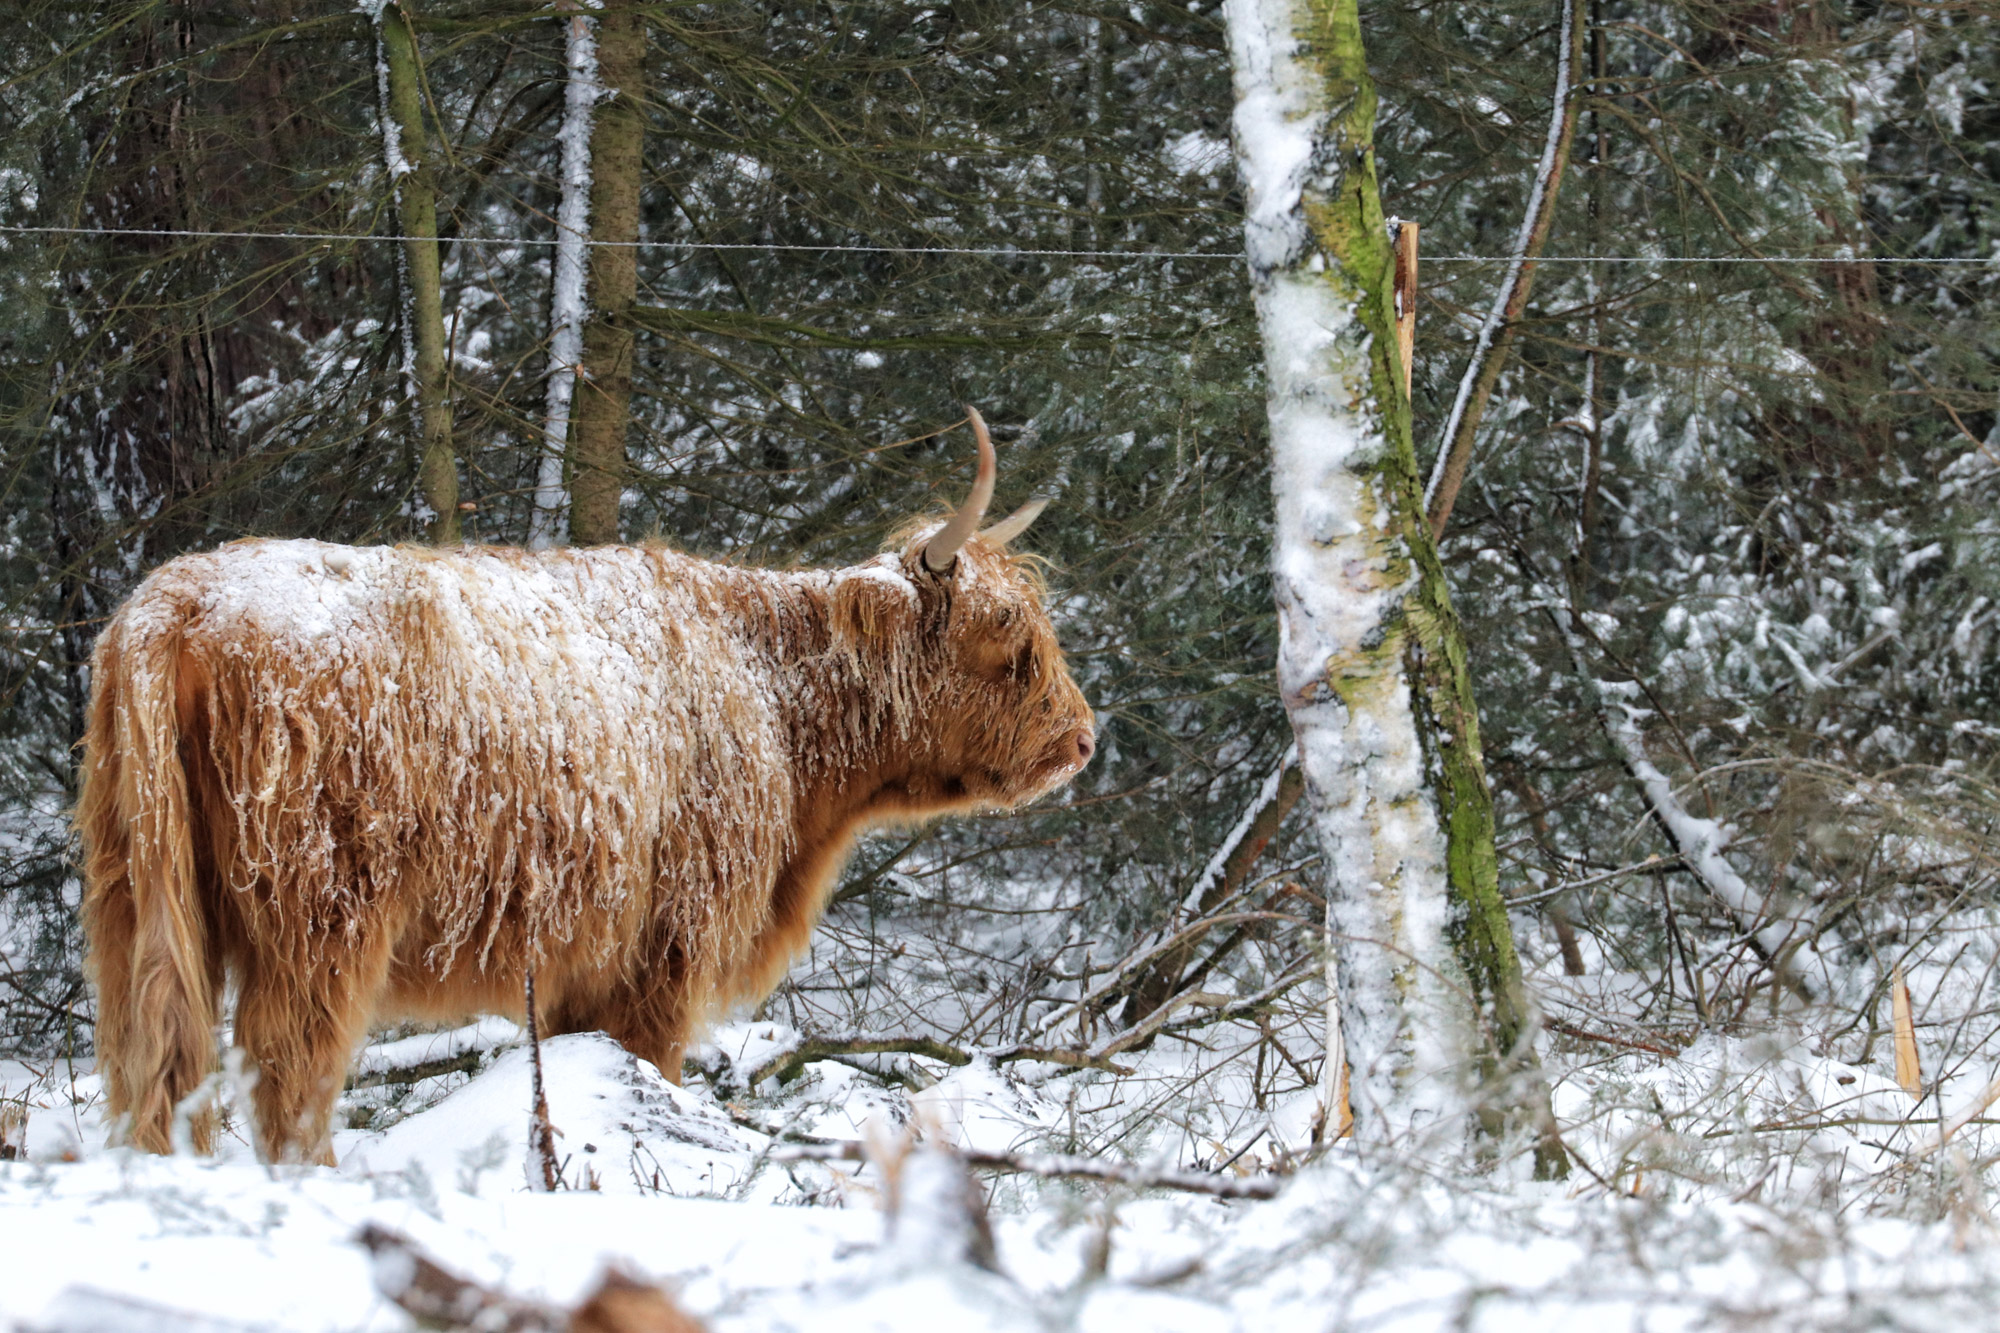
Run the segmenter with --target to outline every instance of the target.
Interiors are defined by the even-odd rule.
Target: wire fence
[[[977,247],[850,245],[774,242],[712,242],[677,240],[610,241],[592,238],[456,236],[427,237],[393,234],[82,227],[0,224],[0,234],[147,238],[269,240],[326,243],[437,241],[461,245],[552,248],[565,243],[594,247],[693,252],[753,252],[824,254],[924,255],[1005,258],[1081,258],[1131,262],[1153,260],[1243,261],[1238,251],[1179,251],[1035,248],[1010,246]],[[1569,255],[1532,257],[1529,262],[1540,264],[1902,264],[1956,266],[2000,266],[2000,253],[1987,256],[1956,257],[1873,255]],[[1517,255],[1425,255],[1423,263],[1512,263]]]

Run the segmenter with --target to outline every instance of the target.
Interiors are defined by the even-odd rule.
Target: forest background
[[[1806,1023],[1851,1059],[1871,1059],[1895,965],[1916,977],[1930,1069],[1988,1056],[1992,928],[2000,384],[1995,27],[1979,5],[1590,4],[1573,99],[1559,100],[1559,6],[1382,4],[1364,9],[1385,209],[1421,225],[1424,260],[1412,395],[1420,463],[1438,453],[1478,334],[1530,215],[1552,114],[1573,113],[1573,145],[1441,549],[1470,647],[1516,936],[1558,1042],[1676,1050],[1703,1033]],[[581,355],[629,356],[630,419],[615,472],[614,534],[754,563],[850,563],[964,484],[963,402],[1002,427],[1001,507],[1051,497],[1034,535],[1072,666],[1102,718],[1099,758],[1060,803],[865,845],[836,897],[831,940],[765,1009],[805,1033],[875,1032],[977,1048],[1146,1020],[1191,1044],[1226,1017],[1260,1099],[1316,1086],[1320,854],[1279,772],[1292,736],[1272,684],[1271,507],[1261,356],[1243,263],[1228,53],[1216,5],[630,4],[642,93],[613,100],[634,133],[629,296],[593,301]],[[173,554],[252,534],[363,542],[424,539],[444,517],[475,541],[528,541],[546,474],[572,6],[439,1],[388,7],[412,35],[422,97],[403,144],[435,193],[443,419],[411,410],[407,254],[410,208],[384,147],[379,14],[341,4],[34,3],[1,20],[0,438],[5,484],[0,651],[0,1051],[36,1058],[90,1047],[68,808],[94,630],[147,570]],[[1760,920],[1720,903],[1640,780],[1649,766],[1720,830]],[[458,497],[440,513],[426,449],[448,439]],[[1103,970],[1178,930],[1183,943],[1104,985]],[[1781,958],[1758,946],[1769,921],[1787,927]]]

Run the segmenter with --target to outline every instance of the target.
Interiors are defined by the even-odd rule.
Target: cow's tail
[[[180,704],[182,623],[179,615],[137,614],[130,608],[107,625],[93,654],[91,702],[84,740],[83,782],[77,821],[85,852],[84,918],[89,942],[89,965],[98,989],[96,1055],[114,1125],[133,1146],[163,1154],[181,1146],[210,1150],[214,1116],[197,1094],[215,1068],[219,978],[196,875],[189,775],[185,768]]]

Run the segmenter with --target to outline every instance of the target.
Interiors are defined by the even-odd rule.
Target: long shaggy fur
[[[173,561],[151,575],[108,625],[96,647],[79,825],[87,850],[85,916],[99,998],[98,1051],[110,1105],[133,1145],[169,1152],[176,1112],[216,1066],[215,1031],[226,977],[238,984],[235,1038],[254,1064],[257,1133],[271,1156],[328,1159],[329,1115],[352,1051],[373,1021],[517,1011],[529,966],[551,1031],[603,1029],[675,1077],[686,1041],[719,1008],[766,994],[805,943],[851,837],[872,824],[1026,800],[1070,777],[1089,758],[1091,715],[1063,665],[1035,580],[1016,558],[975,538],[945,576],[922,568],[922,532],[896,552],[850,570],[778,572],[726,566],[651,546],[532,553],[500,548],[451,551],[255,541]],[[189,1126],[204,1149],[210,1126],[197,1114]]]

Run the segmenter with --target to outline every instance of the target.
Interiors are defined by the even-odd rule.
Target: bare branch
[[[1055,1178],[1091,1179],[1143,1188],[1157,1188],[1229,1199],[1270,1199],[1282,1189],[1282,1178],[1266,1176],[1236,1178],[1175,1170],[1155,1170],[1100,1159],[1065,1155],[1038,1155],[970,1150],[959,1153],[966,1164],[974,1168]],[[840,1161],[863,1162],[872,1160],[866,1145],[858,1141],[832,1141],[827,1143],[790,1145],[774,1150],[773,1158],[784,1161]]]
[[[744,1085],[754,1089],[772,1077],[787,1083],[813,1061],[866,1054],[907,1054],[929,1058],[960,1068],[982,1058],[998,1063],[1037,1061],[1077,1068],[1094,1068],[1123,1075],[1133,1073],[1131,1068],[1114,1063],[1100,1053],[1019,1045],[989,1050],[967,1050],[930,1038],[856,1035],[852,1036],[808,1039],[786,1051],[768,1058],[744,1076]]]
[[[529,1139],[530,1160],[528,1170],[530,1185],[546,1192],[555,1192],[563,1183],[554,1142],[556,1131],[551,1122],[546,1098],[537,1019],[533,972],[531,968],[527,974],[525,986],[526,1019],[532,1071],[532,1103]]]
[[[1567,162],[1580,100],[1576,92],[1584,22],[1578,0],[1563,0],[1560,51],[1551,122],[1521,228],[1513,248],[1507,275],[1480,329],[1443,434],[1441,446],[1424,497],[1434,538],[1441,538],[1467,471],[1477,429],[1510,350],[1513,332],[1530,296],[1538,257],[1550,231],[1556,201]]]

